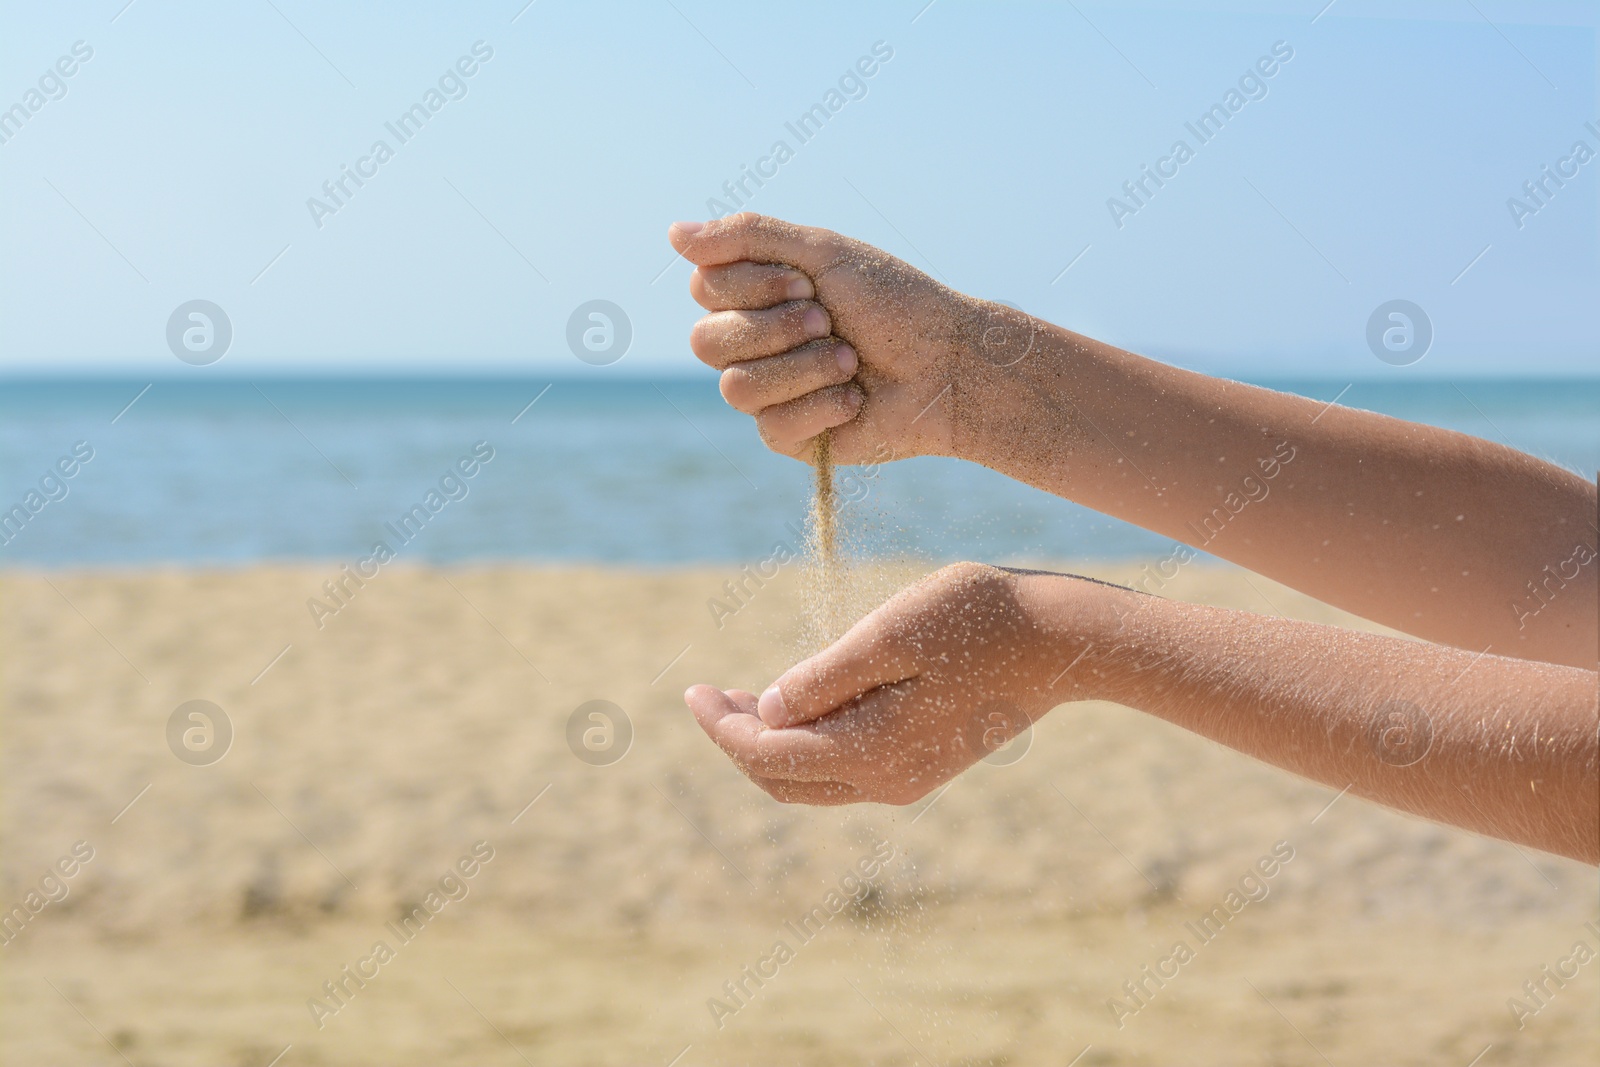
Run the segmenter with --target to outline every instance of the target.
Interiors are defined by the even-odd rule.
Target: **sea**
[[[27,569],[244,565],[266,561],[355,562],[385,541],[399,558],[419,565],[515,561],[653,566],[764,560],[780,542],[793,544],[809,506],[810,468],[765,450],[750,419],[724,406],[712,375],[701,379],[607,381],[555,378],[159,380],[17,378],[0,381],[0,513],[22,505],[29,519],[4,527],[0,566]],[[1135,559],[1170,553],[1172,541],[957,460],[920,458],[839,471],[851,552],[938,562],[963,559],[997,562]],[[1501,441],[1592,478],[1600,467],[1600,379],[1443,382],[1264,381],[1257,384]]]

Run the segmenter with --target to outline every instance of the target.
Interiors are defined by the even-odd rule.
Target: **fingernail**
[[[787,724],[787,711],[781,691],[777,686],[772,686],[762,693],[758,701],[758,716],[767,727],[781,727]]]
[[[702,221],[679,221],[672,224],[674,228],[687,235],[693,235],[698,233],[705,227],[706,223]]]
[[[836,350],[836,356],[841,371],[847,375],[854,375],[858,362],[854,349],[847,344],[841,344]]]
[[[814,289],[809,277],[802,274],[795,277],[789,281],[787,288],[787,295],[790,300],[809,299],[814,296]]]
[[[827,335],[829,328],[827,314],[819,307],[812,307],[805,312],[803,320],[804,329],[810,337],[819,338]]]
[[[691,705],[690,694],[695,687],[693,685],[684,691],[683,698],[686,705]]]

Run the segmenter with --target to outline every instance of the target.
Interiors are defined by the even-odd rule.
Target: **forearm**
[[[1274,765],[1414,814],[1590,862],[1600,861],[1600,768],[1597,764],[1597,674],[1574,668],[1461,651],[1396,638],[1125,594],[1118,622],[1076,673],[1087,693],[1136,708]]]
[[[1188,372],[1134,355],[1031,319],[1033,342],[1026,356],[1012,366],[995,367],[975,358],[977,380],[958,383],[958,453],[1041,488],[1248,567],[1356,614],[1416,635],[1466,648],[1592,668],[1596,661],[1596,491],[1587,480],[1509,448],[1464,435]]]

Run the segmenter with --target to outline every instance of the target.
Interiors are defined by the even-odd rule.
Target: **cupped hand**
[[[754,417],[764,442],[776,452],[808,459],[813,438],[831,428],[834,459],[847,464],[924,454],[958,455],[964,423],[959,385],[1020,360],[1033,343],[1032,322],[1022,313],[960,294],[880,249],[829,231],[746,213],[704,223],[675,223],[668,232],[673,248],[697,266],[689,284],[694,299],[709,311],[691,330],[691,347],[699,359],[722,372],[721,391],[730,405]]]
[[[1012,739],[1059,702],[1092,697],[1100,664],[1093,649],[1111,645],[1129,591],[1068,576],[1009,571],[977,564],[954,564],[900,593],[862,620],[830,648],[790,669],[761,696],[699,684],[684,695],[702,728],[750,778],[779,801],[825,805],[869,801],[903,805],[914,802]]]

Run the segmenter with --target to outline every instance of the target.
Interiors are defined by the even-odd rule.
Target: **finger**
[[[675,249],[688,260],[700,266],[719,265],[743,260],[790,265],[815,278],[826,270],[852,242],[829,230],[800,226],[781,220],[747,212],[703,223],[674,223],[669,229],[669,239]]]
[[[787,804],[805,804],[815,806],[835,806],[865,802],[869,799],[862,791],[847,783],[795,781],[752,776],[752,780],[761,788],[780,802]]]
[[[737,262],[725,265],[700,267],[693,272],[690,279],[690,292],[693,299],[710,311],[769,308],[787,301],[812,299],[815,295],[813,284],[805,274],[791,267],[747,262]]]
[[[860,386],[853,381],[816,390],[798,398],[761,410],[757,416],[757,429],[769,448],[782,454],[796,457],[810,448],[810,441],[823,431],[846,423],[856,417],[864,405],[865,395]]]
[[[723,372],[720,382],[720,392],[729,405],[746,414],[755,415],[767,408],[793,400],[827,387],[849,381],[855,373],[858,363],[855,349],[835,337],[812,342],[782,354],[738,363]]]
[[[723,311],[710,313],[697,321],[691,331],[690,345],[697,358],[720,371],[733,363],[783,353],[813,340],[827,337],[831,330],[831,320],[825,309],[814,301],[790,301],[768,309]]]
[[[904,639],[902,628],[893,624],[894,614],[903,608],[904,600],[898,597],[866,616],[830,647],[789,669],[759,697],[757,712],[761,721],[780,735],[788,734],[799,724],[812,723],[850,705],[852,716],[860,713],[858,702],[866,700],[875,708],[886,696],[870,697],[883,687],[905,682],[921,674],[920,656],[914,642]],[[818,733],[831,738],[837,722],[825,730],[818,722]]]
[[[686,691],[684,698],[702,729],[737,765],[751,774],[748,763],[755,756],[761,724],[759,719],[748,711],[748,704],[741,708],[733,695],[707,685],[694,685]]]
[[[703,730],[748,776],[801,781],[846,781],[860,766],[852,751],[837,738],[825,737],[810,726],[787,730],[767,729],[755,713],[756,696],[748,693],[725,693],[711,686],[697,685],[686,691],[685,699]]]

